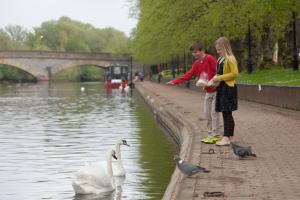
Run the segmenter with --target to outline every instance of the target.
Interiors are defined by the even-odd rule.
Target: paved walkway
[[[194,135],[190,154],[190,162],[198,164],[211,170],[210,174],[201,174],[186,178],[175,182],[172,187],[177,187],[177,194],[170,199],[208,199],[257,200],[300,200],[300,112],[249,102],[239,101],[239,107],[238,111],[234,112],[235,124],[236,124],[235,133],[237,143],[245,146],[250,145],[258,157],[254,159],[241,160],[234,156],[230,147],[218,147],[214,145],[201,144],[200,139],[206,135],[205,126],[205,121],[202,116],[204,94],[187,89],[145,81],[137,84],[137,87],[149,92],[158,98],[161,105],[164,105],[164,109],[172,110],[173,114],[183,117],[198,128]],[[204,197],[203,192],[213,192],[216,191],[223,192],[225,197]],[[215,149],[215,154],[205,154],[211,148]],[[176,180],[173,176],[172,181]]]

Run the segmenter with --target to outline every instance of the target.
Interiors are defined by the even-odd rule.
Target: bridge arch
[[[60,64],[62,65],[53,66],[50,71],[51,75],[54,75],[58,73],[63,70],[73,67],[78,66],[85,66],[83,65],[95,66],[103,69],[107,68],[105,67],[111,64],[110,63],[105,61],[99,62],[86,61],[82,61],[80,62],[71,62]]]
[[[88,65],[98,66],[99,67],[104,68],[109,65],[116,64],[130,64],[130,59],[127,57],[121,57],[117,58],[113,57],[110,53],[80,53],[58,52],[36,51],[0,51],[0,64],[5,64],[10,65],[23,70],[28,73],[32,75],[39,81],[49,81],[51,75],[53,75],[62,70],[69,68],[73,66]]]
[[[43,68],[37,68],[30,65],[22,62],[18,62],[18,60],[8,59],[0,59],[0,64],[3,64],[11,66],[22,70],[30,74],[38,80],[49,80],[48,77],[49,74],[47,70]]]

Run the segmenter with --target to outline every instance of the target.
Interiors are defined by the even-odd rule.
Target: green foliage
[[[269,58],[265,57],[259,64],[258,66],[259,70],[271,69],[275,64],[271,58]]]
[[[77,67],[74,67],[70,68],[63,70],[56,74],[52,75],[51,80],[54,81],[80,81],[80,69]]]
[[[6,31],[2,29],[0,29],[0,50],[24,50],[27,48],[23,41],[25,36],[24,37],[24,32],[14,32],[14,26],[8,26],[6,29]],[[17,30],[21,31],[21,30],[20,26]],[[11,32],[7,32],[8,29]],[[22,31],[24,31],[23,28]]]
[[[5,28],[5,30],[0,29],[0,50],[39,50],[56,51],[79,52],[108,52],[117,55],[122,55],[129,54],[129,38],[124,33],[113,28],[109,28],[99,29],[92,26],[92,25],[73,20],[68,17],[62,17],[56,21],[54,20],[43,22],[40,27],[35,27],[33,32],[29,32],[22,27],[17,25],[15,26],[10,25]]]
[[[27,35],[27,30],[21,26],[17,25],[7,25],[9,26],[5,27],[6,32],[8,33],[10,37],[13,41],[24,42],[26,41]]]
[[[104,76],[103,75],[103,69],[93,66],[82,66],[78,67],[74,67],[63,70],[56,74],[51,77],[51,80],[60,81],[102,81]]]
[[[180,0],[176,1],[166,0],[158,0],[155,1],[141,0],[133,4],[139,7],[139,21],[133,38],[132,51],[136,59],[144,63],[150,64],[170,62],[174,56],[181,55],[185,52],[187,52],[192,41],[199,38],[207,47],[213,46],[216,39],[221,36],[226,36],[233,41],[245,41],[248,33],[248,28],[250,25],[254,42],[253,45],[262,49],[258,53],[265,57],[269,57],[269,53],[275,43],[284,38],[286,33],[290,31],[291,13],[293,11],[300,13],[300,5],[299,0],[289,0],[285,1],[277,0],[267,0],[263,1],[259,0],[224,0],[222,1],[208,0],[195,1],[191,0]]]
[[[98,67],[92,66],[81,66],[80,71],[81,69],[80,80],[83,81],[103,81],[104,79],[104,70]]]
[[[9,36],[6,32],[1,29],[0,30],[0,50],[10,49],[9,48],[9,47],[11,40]]]
[[[25,72],[24,71],[14,67],[0,64],[0,81],[5,81],[3,80],[14,82],[32,82],[36,81],[35,78],[31,75]]]
[[[72,20],[67,17],[62,17],[57,21],[49,21],[42,23],[41,27],[35,28],[33,36],[29,37],[31,46],[33,50],[38,49],[43,45],[47,47],[51,50],[57,51],[78,52],[109,52],[115,54],[128,54],[128,39],[124,33],[112,28],[98,29],[89,24],[85,24],[81,22]]]

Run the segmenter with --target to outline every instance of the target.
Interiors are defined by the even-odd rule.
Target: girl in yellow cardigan
[[[216,106],[216,112],[222,112],[224,127],[224,134],[222,140],[215,144],[219,146],[229,145],[233,141],[234,129],[235,124],[232,112],[233,111],[237,110],[238,105],[237,94],[237,87],[235,81],[238,75],[238,71],[237,62],[231,48],[229,40],[225,37],[221,37],[216,41],[215,45],[217,52],[220,56],[217,62],[217,75],[213,78],[213,82],[220,82],[219,86],[217,87]]]

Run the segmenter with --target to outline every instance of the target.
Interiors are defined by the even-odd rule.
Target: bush
[[[32,75],[22,70],[12,66],[6,65],[0,65],[0,80],[2,81],[4,80],[12,82],[35,82],[36,80]]]
[[[273,58],[270,58],[264,57],[261,62],[260,62],[258,66],[259,70],[271,69],[274,65],[275,67],[275,64],[273,60],[271,59]]]

